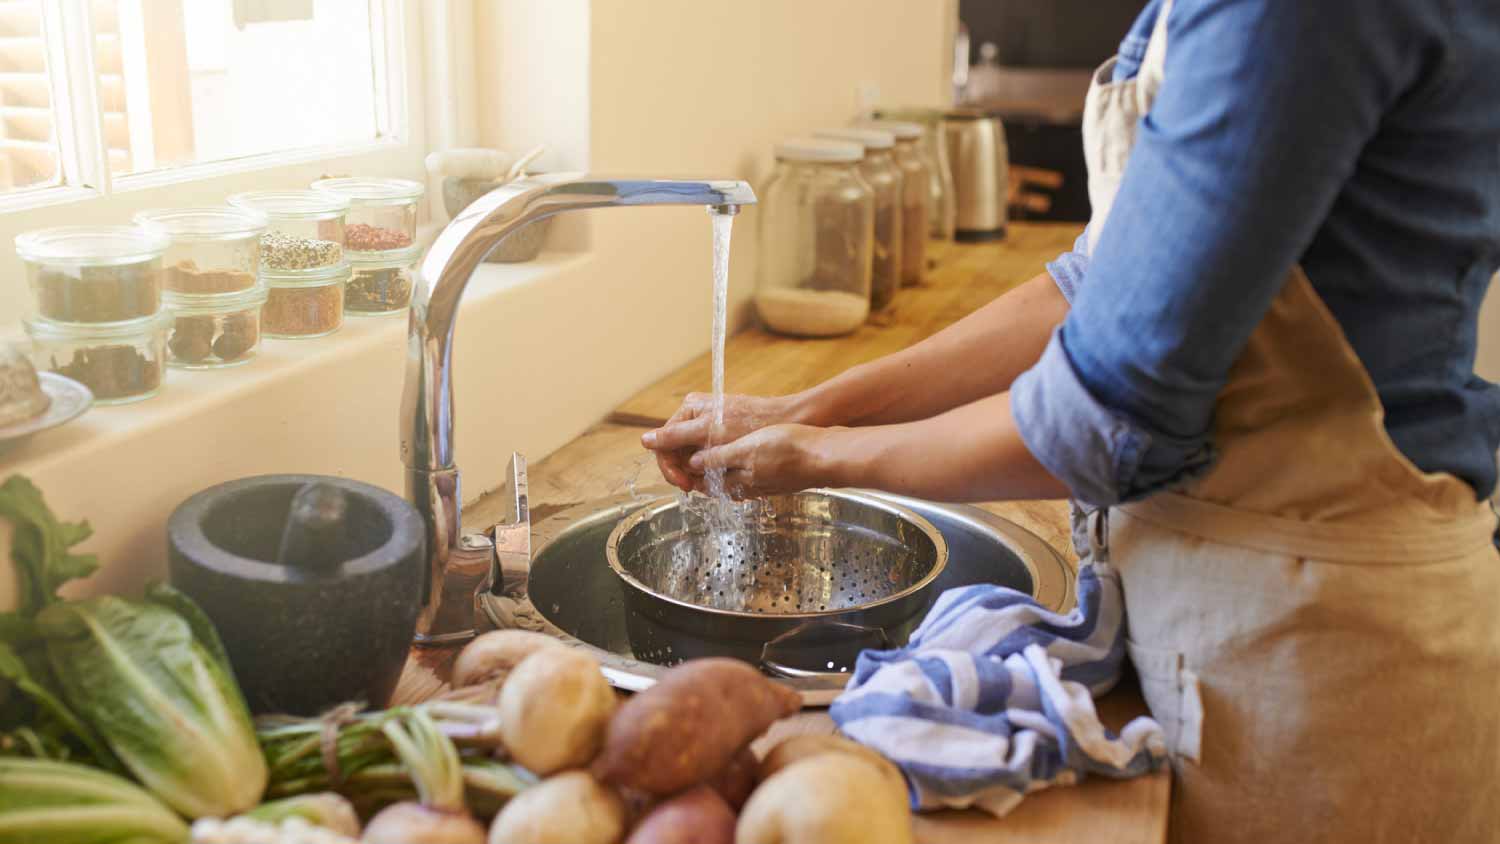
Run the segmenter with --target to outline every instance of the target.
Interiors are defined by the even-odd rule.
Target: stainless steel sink
[[[531,568],[525,578],[508,576],[480,603],[485,617],[492,627],[516,627],[547,632],[589,651],[604,664],[605,673],[616,686],[633,690],[645,689],[668,666],[638,657],[631,648],[622,588],[606,561],[605,544],[615,525],[648,498],[623,496],[580,504],[532,522]],[[979,583],[995,583],[1034,595],[1045,608],[1061,611],[1073,606],[1075,570],[1059,553],[1039,537],[1019,525],[975,507],[935,503],[881,493],[882,496],[917,511],[937,527],[949,545],[949,563],[933,591],[934,597],[946,589]],[[845,685],[841,678],[818,677],[779,680],[801,691],[806,705],[827,705]]]

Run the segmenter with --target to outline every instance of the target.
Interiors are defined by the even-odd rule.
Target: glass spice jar
[[[389,178],[341,177],[321,179],[312,183],[311,189],[344,198],[350,203],[345,232],[345,247],[349,252],[370,253],[392,253],[412,247],[416,233],[418,205],[426,187],[418,181]]]
[[[871,129],[836,128],[816,131],[816,136],[860,144],[865,152],[859,166],[860,177],[872,188],[875,212],[871,296],[871,310],[880,312],[890,305],[902,283],[902,174],[893,156],[894,138],[889,132]]]
[[[406,310],[411,302],[417,276],[421,251],[418,246],[397,252],[396,257],[370,261],[355,253],[351,253],[351,276],[345,288],[344,307],[345,315],[362,316],[374,316],[400,313]]]
[[[162,282],[161,257],[168,244],[166,238],[134,226],[64,226],[26,232],[15,238],[15,249],[23,261],[36,304],[36,314],[49,321],[92,324],[146,319],[160,311]]]
[[[261,238],[261,271],[282,274],[304,272],[315,273],[343,262],[346,216],[349,209],[348,199],[327,192],[304,190],[262,190],[234,194],[227,199],[231,205],[263,214],[267,219],[267,229]]]
[[[292,274],[261,273],[268,288],[268,298],[262,309],[261,328],[265,336],[286,339],[306,339],[332,334],[342,327],[345,287],[350,275],[350,264],[340,263],[334,266]]]
[[[165,236],[170,242],[164,256],[163,288],[166,292],[193,295],[222,294],[247,290],[256,286],[260,260],[260,240],[267,227],[266,216],[254,211],[227,206],[155,209],[138,212],[132,219],[144,229]]]
[[[247,290],[218,294],[198,295],[167,292],[165,296],[166,308],[174,319],[167,344],[169,366],[188,369],[212,369],[238,365],[251,359],[259,347],[261,334],[261,311],[268,298],[267,288],[257,285]]]
[[[855,330],[867,319],[870,306],[875,214],[873,192],[857,172],[864,151],[858,144],[822,139],[794,139],[776,145],[776,166],[762,193],[758,215],[760,256],[755,301],[760,318],[770,331],[797,336],[834,336]]]
[[[166,336],[172,317],[162,312],[145,318],[101,324],[60,323],[42,319],[25,319],[24,325],[32,343],[33,365],[80,382],[90,389],[98,405],[124,404],[149,398],[160,390],[164,375]]]
[[[892,121],[875,121],[862,126],[886,130],[896,138],[895,158],[903,173],[903,270],[902,277],[904,286],[917,286],[924,282],[926,270],[926,244],[929,228],[930,187],[927,168],[921,151],[922,127],[916,123]]]

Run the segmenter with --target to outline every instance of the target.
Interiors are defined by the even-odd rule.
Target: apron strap
[[[1421,521],[1402,519],[1396,528],[1370,522],[1316,522],[1285,518],[1238,509],[1175,493],[1163,493],[1117,508],[1128,515],[1162,528],[1213,542],[1276,554],[1327,562],[1384,565],[1424,564],[1462,557],[1492,546],[1497,524],[1497,516],[1487,504],[1477,501],[1471,513],[1448,520]]]

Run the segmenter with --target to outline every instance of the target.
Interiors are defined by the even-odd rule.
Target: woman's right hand
[[[802,421],[797,396],[767,397],[733,394],[725,395],[723,428],[716,435],[713,431],[712,395],[704,393],[690,393],[677,411],[662,427],[645,433],[642,437],[642,446],[655,452],[662,475],[671,484],[686,491],[691,491],[699,474],[691,469],[688,462],[694,453],[711,445],[732,442],[750,433],[772,425]]]

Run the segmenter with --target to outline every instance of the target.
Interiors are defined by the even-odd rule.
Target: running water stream
[[[727,302],[729,262],[733,215],[711,212],[713,232],[712,254],[713,305],[711,344],[712,368],[712,423],[710,445],[722,444],[725,407],[725,348],[727,324]],[[721,520],[732,511],[732,503],[725,487],[725,469],[712,466],[705,471],[705,485]]]

